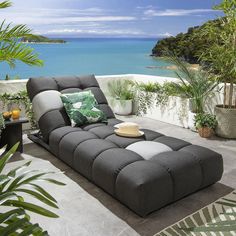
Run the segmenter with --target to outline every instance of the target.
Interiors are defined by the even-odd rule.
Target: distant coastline
[[[62,39],[52,39],[44,36],[38,35],[31,35],[27,37],[23,37],[21,40],[22,43],[33,44],[62,44],[66,43],[66,41]]]
[[[62,42],[32,42],[26,41],[22,41],[23,44],[63,44],[67,42],[60,43]]]

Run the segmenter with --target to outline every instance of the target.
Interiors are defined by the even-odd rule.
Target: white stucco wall
[[[164,106],[156,106],[151,109],[149,109],[148,114],[144,116],[146,117],[154,119],[187,128],[188,126],[188,99],[184,99],[177,97],[170,97],[166,105]],[[174,78],[155,76],[136,74],[126,74],[124,75],[116,75],[100,76],[96,76],[99,84],[104,93],[107,94],[107,82],[114,79],[127,79],[134,80],[140,82],[157,82],[162,84],[166,81],[179,81]],[[0,94],[7,92],[8,93],[15,93],[21,90],[26,89],[26,84],[27,80],[21,80],[13,81],[0,81]],[[222,103],[222,92],[217,94],[213,98],[208,100],[207,106],[210,111],[213,111],[216,104]],[[109,96],[108,99],[109,102]]]

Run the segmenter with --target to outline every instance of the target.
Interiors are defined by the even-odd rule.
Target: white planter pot
[[[188,113],[188,128],[195,132],[196,132],[195,123],[194,125],[195,121],[195,116],[197,114],[190,111]]]
[[[130,115],[132,112],[133,107],[132,105],[133,101],[131,100],[116,100],[114,106],[114,113],[118,115]]]

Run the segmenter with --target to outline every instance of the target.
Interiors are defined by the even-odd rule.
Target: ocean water
[[[18,63],[14,69],[10,69],[6,63],[0,63],[0,79],[4,79],[7,73],[10,77],[18,76],[22,79],[26,79],[30,77],[49,76],[77,75],[88,74],[102,75],[123,74],[143,74],[163,76],[174,76],[174,72],[163,67],[170,65],[163,60],[150,57],[151,51],[157,40],[155,39],[66,39],[68,43],[62,44],[30,44],[44,61],[44,67],[32,67],[25,65],[22,63]]]

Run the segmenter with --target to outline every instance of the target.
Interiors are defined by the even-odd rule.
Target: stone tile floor
[[[214,150],[222,154],[224,161],[224,174],[222,180],[214,185],[188,196],[183,199],[161,209],[145,218],[141,218],[128,209],[127,208],[97,187],[66,165],[42,148],[28,140],[26,136],[24,137],[24,155],[22,155],[18,154],[15,158],[15,160],[23,159],[25,155],[30,155],[35,158],[49,161],[54,166],[63,171],[65,175],[78,184],[82,189],[95,198],[120,219],[127,224],[140,235],[153,235],[162,229],[177,221],[223,196],[227,194],[236,188],[236,140],[227,140],[216,137],[208,140],[202,138],[196,133],[186,129],[147,118],[127,117],[126,118],[122,117],[123,121],[130,121],[138,123],[143,128],[151,129],[167,135],[182,139],[195,144],[204,146]],[[132,235],[124,232],[119,235]],[[91,222],[91,228],[96,222]],[[109,235],[118,235],[110,233]],[[75,234],[67,234],[73,236]],[[67,199],[69,196],[65,196]]]

